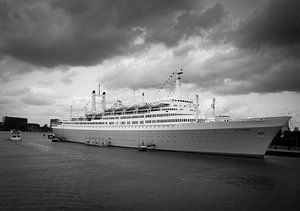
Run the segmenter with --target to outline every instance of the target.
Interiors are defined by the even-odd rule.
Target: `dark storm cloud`
[[[175,25],[171,23],[173,21],[167,20],[161,23],[155,24],[155,26],[151,27],[150,26],[149,35],[146,40],[149,42],[161,42],[165,43],[169,47],[176,45],[180,39],[189,37],[195,35],[201,35],[201,32],[214,26],[221,22],[222,18],[226,15],[226,12],[221,4],[218,3],[211,8],[204,11],[200,8],[193,9],[181,11],[179,15],[177,16]]]
[[[265,6],[256,11],[252,16],[245,21],[241,23],[234,35],[233,38],[236,45],[243,48],[257,48],[268,45],[271,46],[281,46],[300,45],[300,1],[296,0],[273,0],[268,2]]]
[[[255,11],[245,20],[240,22],[236,29],[232,29],[229,31],[218,31],[222,35],[215,34],[220,37],[228,36],[227,41],[237,48],[228,52],[225,51],[215,55],[203,63],[200,68],[195,67],[191,67],[191,75],[187,77],[188,81],[194,83],[203,90],[211,90],[220,94],[247,94],[251,92],[263,93],[272,92],[291,91],[300,92],[300,77],[299,73],[300,67],[300,2],[295,0],[284,1],[284,0],[267,1],[265,5]]]
[[[96,64],[115,56],[128,54],[136,48],[131,48],[133,41],[143,32],[139,30],[133,28],[140,28],[146,31],[145,39],[146,43],[162,43],[168,46],[175,46],[181,39],[198,34],[203,30],[208,29],[218,24],[226,13],[220,3],[205,11],[200,1],[186,0],[172,0],[132,1],[116,0],[96,1],[88,0],[84,1],[78,0],[26,1],[10,1],[0,0],[0,54],[31,64],[50,68],[63,65],[70,66],[87,66]]]
[[[185,82],[194,83],[203,91],[209,90],[219,94],[227,95],[234,94],[247,94],[252,92],[261,93],[265,93],[287,91],[293,91],[300,92],[300,75],[298,74],[300,66],[300,62],[297,60],[290,60],[282,59],[282,51],[279,49],[273,51],[261,52],[257,52],[240,49],[236,49],[229,52],[225,52],[218,54],[204,62],[201,66],[201,70],[196,69],[200,67],[190,67],[190,73],[185,76]]]
[[[300,27],[300,9],[298,1],[291,1],[275,0],[267,2],[248,16],[244,21],[234,19],[234,21],[227,19],[209,30],[207,30],[213,33],[201,40],[201,45],[194,43],[188,42],[172,48],[174,54],[173,61],[166,61],[157,68],[165,70],[177,70],[178,60],[186,65],[186,73],[183,82],[194,84],[202,90],[209,90],[219,94],[247,94],[252,92],[263,93],[272,92],[291,91],[300,92],[300,74],[299,76],[300,65],[299,61],[300,57],[299,33]],[[144,70],[143,75],[135,74],[135,80],[131,80],[132,76],[126,72],[117,70],[107,78],[107,82],[115,84],[118,87],[128,86],[134,89],[152,87],[157,87],[163,81],[159,78],[155,79],[150,74],[156,70]],[[190,26],[208,17],[212,16],[218,21],[227,14],[220,4],[217,4],[199,15],[192,13],[182,13],[178,16],[177,20]],[[197,52],[197,49],[207,49],[209,55],[212,47],[219,50],[203,62],[198,62],[197,55],[189,59],[189,52]],[[173,26],[166,26],[164,30],[155,36],[164,37],[164,31],[172,37],[172,33],[167,31]],[[194,28],[185,29],[185,24],[180,24],[182,30],[187,34],[194,34]],[[205,29],[205,24],[201,24],[202,28],[198,28],[198,32]],[[122,79],[118,79],[117,75],[122,75]],[[212,18],[208,18],[210,21],[215,20]],[[225,40],[225,43],[219,42]],[[151,76],[152,80],[148,80]]]
[[[29,92],[30,90],[30,88],[26,87],[25,87],[21,89],[14,89],[14,88],[7,90],[6,89],[3,93],[4,96],[21,96]]]
[[[17,60],[10,57],[2,57],[2,59],[0,55],[0,82],[3,83],[8,83],[13,79],[15,79],[21,76],[23,76],[19,73],[24,73],[32,71],[34,68],[34,66],[27,63],[22,62],[18,61]]]
[[[229,77],[236,82],[243,82],[238,85],[235,90],[230,90],[222,89],[223,92],[229,91],[234,93],[261,92],[300,91],[300,78],[299,74],[300,66],[299,60],[300,56],[300,2],[296,0],[273,0],[268,2],[265,6],[255,11],[247,20],[243,21],[233,33],[230,39],[236,47],[240,48],[242,52],[247,53],[243,57],[248,57],[251,62],[237,67],[240,71],[234,71],[238,74]],[[244,76],[237,73],[239,72],[246,73]],[[244,72],[243,69],[249,69]]]

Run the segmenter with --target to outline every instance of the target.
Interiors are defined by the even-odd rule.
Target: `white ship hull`
[[[148,125],[102,126],[97,125],[79,126],[60,125],[53,127],[53,131],[58,138],[67,141],[100,145],[109,143],[113,146],[137,148],[141,143],[146,144],[154,144],[157,150],[161,150],[221,154],[257,157],[263,157],[268,147],[275,136],[279,132],[281,128],[288,125],[290,117],[284,116],[282,117],[272,117],[256,119],[249,119],[241,121],[215,122],[191,123],[165,124]]]

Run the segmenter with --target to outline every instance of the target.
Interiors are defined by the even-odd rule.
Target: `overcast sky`
[[[200,94],[201,113],[205,115],[214,96],[217,100],[217,113],[225,113],[237,117],[292,115],[292,126],[300,126],[300,13],[300,0],[294,0],[181,0],[46,0],[0,0],[0,116],[18,116],[27,117],[29,122],[48,123],[50,118],[62,118],[69,115],[70,105],[79,114],[90,99],[91,91],[101,83],[102,92],[106,90],[109,104],[120,98],[125,104],[132,103],[134,92],[136,101],[140,100],[141,93],[145,91],[145,101],[151,101],[164,95],[158,90],[173,72],[183,67],[183,89],[190,98],[194,98],[195,94]]]

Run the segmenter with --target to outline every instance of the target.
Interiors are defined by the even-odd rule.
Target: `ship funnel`
[[[199,108],[198,110],[199,104],[199,97],[200,96],[196,95],[196,116],[195,117],[196,121],[195,119],[196,123],[198,122],[199,114]]]
[[[93,90],[92,95],[92,113],[96,113],[96,94],[95,90]]]
[[[72,119],[73,113],[73,108],[71,104],[70,109],[70,116]]]
[[[102,97],[102,107],[105,112],[106,109],[106,92],[103,92]]]
[[[215,109],[216,105],[215,107],[216,103],[216,100],[214,96],[213,101],[211,106],[213,110],[213,116],[215,119]]]

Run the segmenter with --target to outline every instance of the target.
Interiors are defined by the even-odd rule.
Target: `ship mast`
[[[180,71],[177,72],[177,74],[175,84],[175,88],[174,97],[176,98],[180,97],[181,93],[180,95],[181,82],[180,84],[181,76],[183,74],[183,70],[181,68]]]

